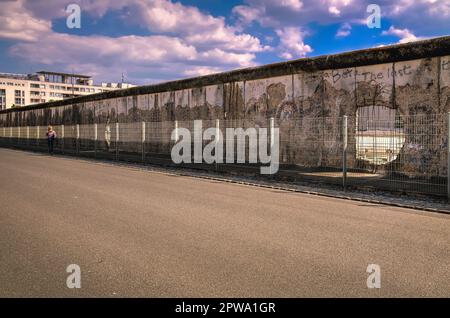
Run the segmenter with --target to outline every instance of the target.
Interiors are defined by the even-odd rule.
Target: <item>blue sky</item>
[[[9,0],[1,3],[0,18],[0,72],[27,73],[43,70],[84,73],[94,76],[96,82],[105,81],[118,82],[125,73],[125,80],[137,84],[146,84],[218,72],[287,60],[412,41],[450,34],[450,0],[369,0],[182,0],[178,1],[162,0]],[[81,29],[69,29],[66,23],[68,15],[65,10],[69,4],[78,4],[81,10]],[[366,8],[371,2],[381,7],[381,28],[368,28],[366,22],[369,15]]]

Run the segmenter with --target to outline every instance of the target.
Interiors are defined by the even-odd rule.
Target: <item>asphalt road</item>
[[[160,173],[103,163],[0,149],[0,297],[28,296],[37,297],[93,296],[120,297],[315,297],[450,296],[450,216],[406,209],[205,180]],[[77,263],[81,269],[81,289],[69,289],[66,285],[66,266]],[[379,264],[381,271],[381,289],[367,289],[367,264]]]

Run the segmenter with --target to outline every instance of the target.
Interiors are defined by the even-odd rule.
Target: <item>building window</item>
[[[30,86],[32,88],[39,88],[40,87],[39,84],[35,84],[31,83]]]
[[[0,89],[0,110],[6,109],[6,90],[4,89]]]

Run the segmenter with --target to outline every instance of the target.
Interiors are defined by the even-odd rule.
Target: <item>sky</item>
[[[0,72],[17,73],[30,73],[43,70],[92,75],[96,82],[120,82],[123,74],[125,82],[141,85],[149,84],[283,61],[419,40],[439,36],[450,35],[450,0],[229,0],[14,0],[0,0]],[[370,3],[380,7],[380,28],[369,28],[366,21],[375,11],[367,10]],[[73,11],[67,9],[72,3],[80,7],[80,28],[72,28],[74,20]]]

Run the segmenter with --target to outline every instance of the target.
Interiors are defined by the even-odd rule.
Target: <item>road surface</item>
[[[77,297],[82,296],[137,297],[373,297],[450,296],[450,216],[406,209],[226,183],[154,172],[112,164],[10,150],[0,149],[0,297]],[[81,289],[68,289],[66,267],[75,263],[81,268]],[[369,289],[366,282],[369,275],[366,271],[368,264],[379,264],[381,272],[381,288]]]

